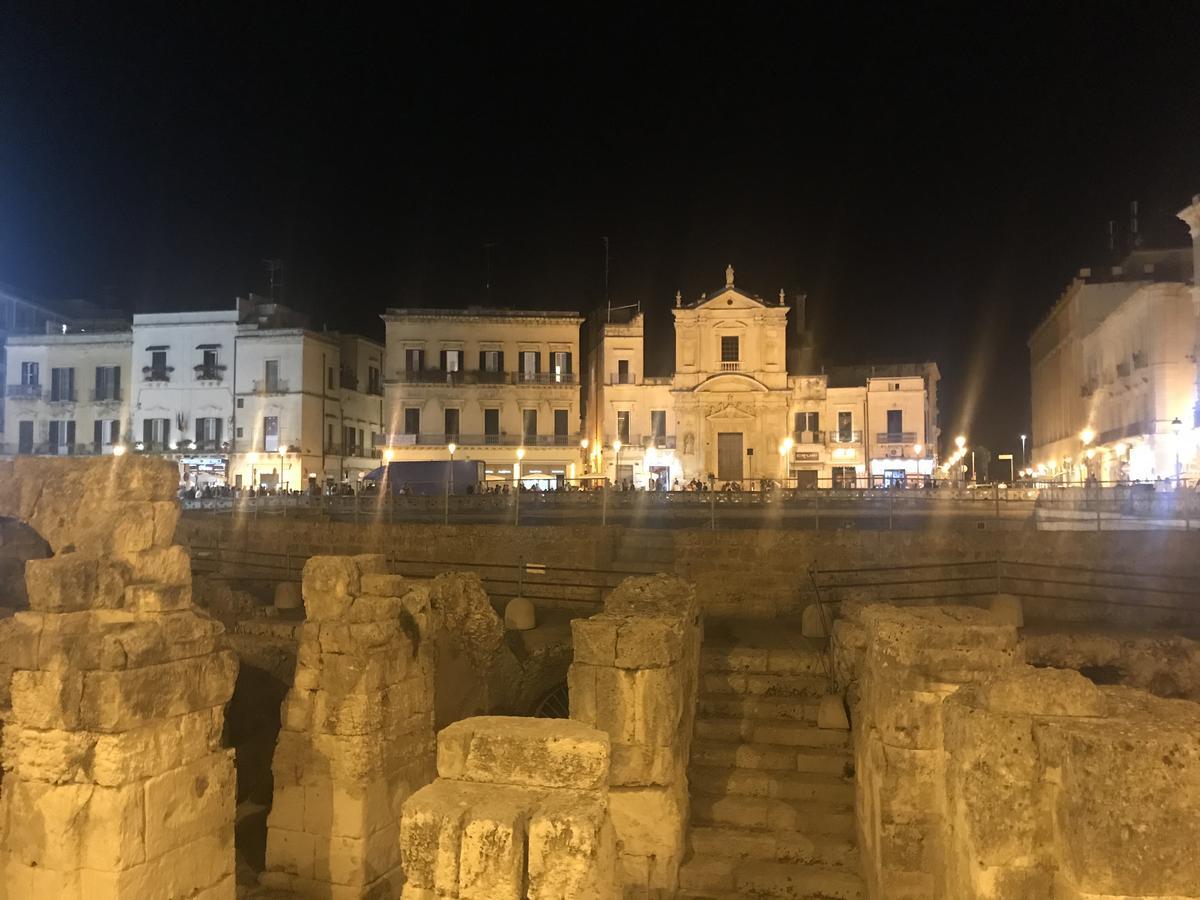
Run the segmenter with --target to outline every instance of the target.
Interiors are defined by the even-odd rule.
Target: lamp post
[[[582,461],[582,473],[586,475],[588,472],[588,457],[589,439],[585,437],[580,440],[580,445]]]
[[[1027,434],[1020,434],[1022,462],[1022,469],[1027,468],[1026,449]]]
[[[1175,485],[1177,491],[1179,488],[1181,477],[1180,438],[1183,424],[1180,418],[1177,415],[1170,423],[1174,435],[1175,455]]]
[[[449,504],[449,497],[453,487],[453,469],[454,455],[457,448],[455,442],[450,442],[447,446],[449,457],[449,467],[447,479],[445,481],[444,524],[448,526]]]
[[[524,447],[519,447],[516,451],[516,463],[514,467],[515,496],[515,505],[514,524],[519,526],[520,477],[521,461],[524,457],[526,452]]]
[[[784,438],[780,445],[779,450],[781,462],[781,487],[786,488],[787,477],[788,473],[787,466],[787,459],[794,445],[793,439],[789,436]]]
[[[619,478],[619,459],[622,448],[622,442],[618,439],[613,442],[613,447],[615,452],[614,469],[614,483],[616,483]]]

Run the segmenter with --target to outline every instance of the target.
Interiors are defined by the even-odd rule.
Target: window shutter
[[[485,359],[485,351],[480,350],[479,353],[479,362],[478,369],[483,372],[486,368]]]
[[[111,423],[111,443],[115,445],[119,442],[121,433],[120,428],[120,420],[113,420]]]
[[[143,420],[143,441],[148,449],[153,440],[153,420],[148,418]]]
[[[120,399],[121,379],[121,366],[115,366],[112,368],[113,382],[113,395],[114,399]]]
[[[505,372],[504,361],[504,353],[502,350],[498,352],[498,372]]]
[[[444,372],[447,368],[447,350],[440,350],[440,369]]]
[[[105,396],[104,389],[104,374],[105,370],[104,367],[97,366],[95,369],[95,387],[97,400]]]
[[[95,420],[93,430],[93,442],[96,449],[99,449],[103,443],[103,422],[100,420]]]
[[[533,351],[534,365],[534,373],[541,373],[541,355],[540,351]]]
[[[162,441],[164,448],[169,446],[170,442],[170,418],[165,418],[161,420],[162,424]]]
[[[74,420],[68,420],[66,424],[66,445],[71,446],[75,445],[76,429],[76,424]]]
[[[222,438],[223,420],[219,417],[213,419],[213,439],[215,442],[217,450],[221,448]]]
[[[571,374],[573,370],[572,367],[572,353],[567,351],[564,355],[565,363],[565,370],[564,374]]]

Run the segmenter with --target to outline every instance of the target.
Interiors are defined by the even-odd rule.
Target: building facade
[[[386,358],[383,384],[387,430],[385,441],[387,458],[399,461],[449,459],[451,443],[457,459],[483,461],[486,479],[504,482],[518,477],[547,486],[581,477],[583,457],[580,442],[579,315],[573,312],[471,308],[465,309],[390,309],[383,315],[386,331]]]
[[[1195,464],[1197,310],[1192,285],[1192,253],[1186,250],[1137,250],[1117,266],[1103,270],[1083,269],[1030,338],[1032,431],[1031,464],[1040,479],[1077,483],[1091,476],[1103,481],[1150,481],[1187,474]]]
[[[730,266],[723,289],[688,303],[677,294],[674,309],[676,371],[669,377],[644,377],[644,316],[631,310],[598,313],[591,322],[587,432],[592,470],[642,488],[666,488],[695,479],[720,484],[755,482],[767,479],[801,487],[864,487],[906,482],[918,476],[931,476],[936,462],[936,386],[939,377],[936,364],[844,368],[825,373],[788,372],[788,306],[782,291],[777,301],[765,301],[736,287]]]
[[[5,410],[15,424],[16,437],[5,444],[8,453],[68,455],[126,452],[161,454],[178,462],[182,484],[297,490],[356,480],[378,464],[376,445],[380,431],[382,345],[362,337],[306,330],[303,317],[286,308],[254,297],[239,300],[234,309],[193,312],[140,314],[120,331],[83,331],[8,337]]]

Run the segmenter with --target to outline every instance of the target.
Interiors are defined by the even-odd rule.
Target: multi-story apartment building
[[[17,440],[8,442],[8,452],[61,454],[110,453],[118,447],[131,452],[163,454],[178,462],[183,484],[228,483],[235,486],[296,489],[355,479],[378,464],[372,445],[381,429],[379,375],[384,348],[361,337],[306,330],[303,318],[287,308],[252,297],[239,300],[234,309],[197,312],[138,314],[123,331],[68,332],[8,338],[7,412],[18,424]]]
[[[1188,250],[1137,250],[1119,265],[1104,270],[1082,269],[1028,341],[1031,355],[1032,465],[1044,478],[1078,482],[1092,475],[1104,481],[1174,478],[1177,464],[1185,471],[1195,458],[1197,310],[1191,285],[1192,257]]]
[[[483,460],[488,479],[505,480],[520,477],[551,484],[581,475],[579,355],[580,316],[573,312],[473,308],[464,309],[388,309],[382,317],[386,327],[386,358],[384,380],[387,458],[398,460],[448,459],[450,444],[454,445],[457,459]]]
[[[644,377],[644,316],[631,308],[597,313],[590,323],[590,355],[586,434],[591,470],[650,489],[696,478],[720,483],[783,479],[800,487],[880,485],[933,474],[937,445],[936,404],[937,367],[933,364],[846,368],[826,373],[789,373],[787,366],[788,307],[783,293],[777,301],[765,301],[736,287],[729,267],[724,288],[686,304],[678,294],[675,303],[675,371],[670,377]]]

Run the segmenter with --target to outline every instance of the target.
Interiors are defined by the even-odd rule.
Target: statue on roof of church
[[[734,282],[734,269],[731,263],[726,267],[726,286],[729,287],[733,286]]]

